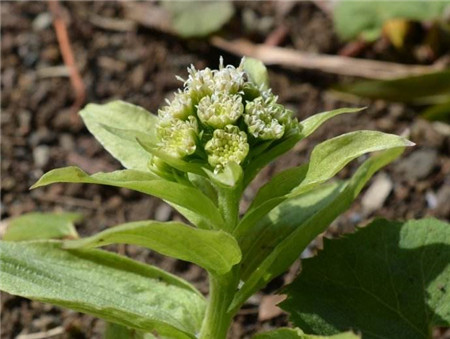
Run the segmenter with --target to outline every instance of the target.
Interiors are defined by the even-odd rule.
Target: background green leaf
[[[450,99],[450,69],[437,72],[389,80],[369,80],[359,81],[349,84],[338,85],[333,88],[338,91],[372,99],[383,99],[385,100],[409,103],[426,104],[444,103]]]
[[[335,29],[340,38],[344,40],[349,40],[361,37],[369,41],[376,40],[381,34],[383,25],[387,20],[402,18],[419,21],[423,21],[436,20],[444,17],[444,8],[450,4],[449,0],[443,1],[373,1],[365,0],[357,1],[341,0],[336,5],[334,12],[334,21]]]
[[[116,226],[87,238],[65,242],[64,248],[92,248],[117,243],[132,244],[145,247],[175,258],[195,263],[211,272],[221,274],[228,272],[232,266],[238,263],[241,258],[241,252],[236,240],[228,233],[221,231],[204,230],[191,227],[182,223],[178,222],[138,221]]]
[[[97,250],[61,250],[61,243],[57,241],[23,242],[13,242],[1,241],[0,246],[0,264],[1,273],[0,288],[8,293],[68,308],[99,317],[111,322],[149,332],[155,330],[162,334],[171,335],[175,338],[193,338],[201,325],[205,304],[203,297],[188,283],[159,269],[126,258],[109,252]]]
[[[157,116],[154,115],[142,108],[122,101],[114,101],[103,105],[93,104],[88,104],[84,109],[79,112],[87,128],[111,155],[115,158],[120,161],[125,168],[148,171],[147,165],[151,157],[137,142],[131,133],[126,134],[122,133],[114,133],[114,129],[136,131],[147,134],[151,138],[156,138],[155,129],[157,120]]]
[[[107,185],[131,189],[163,199],[179,210],[182,214],[186,210],[191,211],[185,216],[197,226],[203,228],[220,228],[223,222],[222,218],[214,203],[199,190],[193,187],[161,179],[151,173],[132,170],[115,171],[110,173],[98,173],[89,175],[77,167],[66,167],[50,171],[42,176],[31,188],[35,188],[44,186],[55,183],[86,183]]]
[[[289,297],[281,306],[291,314],[291,320],[306,331],[321,334],[331,334],[351,328],[361,331],[364,338],[392,338],[403,339],[430,338],[432,326],[450,326],[450,292],[447,287],[450,280],[450,224],[433,219],[424,219],[419,221],[397,222],[377,220],[370,225],[338,240],[325,239],[323,251],[315,258],[304,260],[301,275],[285,290]]]
[[[82,220],[83,216],[77,213],[43,213],[35,212],[33,213],[28,213],[13,219],[9,223],[6,231],[3,237],[4,240],[13,241],[18,241],[44,239],[60,239],[64,238],[68,239],[73,238],[79,238],[74,226],[74,223]]]
[[[181,1],[166,1],[162,1],[162,5],[172,14],[172,25],[174,30],[182,37],[204,37],[216,31],[223,26],[226,22],[230,20],[234,13],[234,8],[231,1],[191,1],[187,2]]]

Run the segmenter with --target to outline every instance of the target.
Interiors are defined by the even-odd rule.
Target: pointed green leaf
[[[271,211],[254,225],[243,237],[239,238],[239,244],[242,249],[244,254],[241,267],[241,279],[245,281],[265,258],[287,237],[300,225],[316,213],[324,208],[340,194],[345,186],[345,182],[336,182],[322,185],[294,199],[290,199]]]
[[[305,193],[330,179],[351,161],[366,153],[405,146],[415,145],[406,139],[396,135],[373,131],[358,131],[345,134],[328,140],[316,146],[311,153],[310,162],[296,169],[290,169],[281,173],[266,185],[262,187],[256,198],[256,203],[251,206],[239,224],[236,229],[235,234],[238,239],[242,237],[253,225],[275,207],[287,199],[292,198]],[[270,197],[270,191],[274,191],[274,195]]]
[[[312,134],[318,128],[324,123],[330,119],[340,114],[353,113],[359,112],[366,108],[342,108],[334,110],[320,113],[311,116],[304,120],[300,122],[300,126],[302,127],[301,132],[304,138],[305,138]]]
[[[360,330],[364,338],[385,338],[408,339],[431,338],[432,326],[450,326],[450,292],[447,285],[450,280],[450,224],[433,219],[425,219],[416,221],[400,222],[391,222],[384,220],[378,220],[352,234],[336,240],[325,239],[323,251],[317,256],[303,261],[302,273],[287,289],[288,298],[281,306],[291,313],[291,320],[297,325],[310,332],[321,334],[333,334],[350,328]]]
[[[249,208],[251,210],[261,205],[267,201],[277,197],[282,197],[289,193],[292,189],[299,185],[304,179],[308,168],[308,164],[304,164],[304,165],[296,167],[289,168],[277,174],[268,182],[259,189]]]
[[[68,239],[73,238],[78,238],[78,235],[75,229],[74,224],[82,219],[82,215],[77,213],[42,213],[37,212],[33,213],[29,213],[13,219],[9,223],[7,229],[3,237],[3,240],[14,241],[19,241],[45,239],[60,239],[64,238]]]
[[[258,334],[252,337],[254,339],[357,339],[361,337],[351,332],[347,332],[334,335],[330,336],[319,336],[306,334],[301,330],[297,328],[293,329],[289,328],[282,328],[275,330]]]
[[[298,141],[302,139],[301,133],[294,133],[277,143],[272,143],[269,151],[263,152],[259,155],[252,159],[249,164],[245,167],[244,174],[244,188],[252,181],[262,168],[269,164],[272,161],[283,154],[289,151]]]
[[[412,146],[415,144],[404,138],[396,135],[383,133],[376,131],[363,131],[365,130],[347,133],[323,142],[314,148],[310,157],[310,161],[307,173],[302,183],[289,194],[293,196],[309,189],[312,186],[325,182],[331,178],[350,162],[363,154],[398,147]]]
[[[204,312],[205,302],[203,297],[191,286],[186,282],[161,270],[106,251],[94,250],[61,250],[61,243],[57,241],[21,242],[13,242],[1,241],[0,246],[1,274],[0,287],[3,291],[31,299],[46,302],[96,316],[121,325],[149,332],[155,330],[162,334],[170,335],[175,338],[195,338],[194,334],[199,330]]]
[[[149,135],[150,138],[155,138],[155,130],[157,117],[144,109],[140,107],[121,101],[114,101],[103,105],[93,104],[89,104],[79,113],[88,129],[111,155],[121,162],[124,167],[137,170],[148,171],[147,165],[150,157],[139,145],[132,135],[128,135],[114,133],[114,130],[105,128],[106,127],[141,132]]]
[[[294,231],[288,234],[280,243],[276,245],[269,255],[265,257],[263,261],[255,264],[255,268],[236,295],[229,309],[235,309],[254,293],[265,285],[271,280],[288,269],[291,264],[297,259],[309,243],[318,235],[324,231],[333,220],[350,207],[351,204],[363,187],[376,171],[393,161],[403,152],[404,147],[400,147],[385,151],[370,158],[361,165],[353,176],[339,194],[326,205],[317,210],[307,219],[298,223],[299,215],[294,212],[299,208],[295,203],[295,199],[301,199],[301,196],[286,201],[278,206],[269,213],[272,215],[272,227],[276,229],[281,225],[285,228],[290,228]],[[244,256],[246,255],[246,249],[241,246]],[[293,211],[289,216],[288,211]]]
[[[53,170],[43,175],[31,188],[35,188],[44,186],[55,183],[87,183],[107,185],[127,188],[158,197],[172,204],[175,208],[179,206],[192,212],[197,216],[198,223],[197,226],[203,228],[219,228],[223,222],[222,218],[214,203],[196,188],[177,183],[164,180],[150,173],[133,170],[128,170],[116,171],[109,173],[98,173],[89,175],[77,167],[66,167]]]
[[[269,88],[269,79],[267,69],[264,64],[264,63],[259,60],[248,57],[244,58],[243,66],[244,70],[247,74],[249,78],[259,89],[266,90]]]
[[[214,273],[223,274],[229,271],[233,265],[237,264],[241,258],[241,253],[236,240],[228,233],[221,231],[204,230],[191,227],[185,224],[178,222],[138,221],[116,226],[87,238],[65,242],[64,248],[90,248],[108,245],[117,243],[132,244],[149,248],[165,255],[192,262]]]

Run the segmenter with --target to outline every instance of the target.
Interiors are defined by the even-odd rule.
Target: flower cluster
[[[251,82],[250,78],[244,69],[244,58],[238,68],[230,65],[224,67],[222,57],[218,70],[205,69],[197,71],[192,65],[188,70],[188,76],[186,80],[178,77],[183,83],[183,88],[174,94],[174,98],[158,111],[159,123],[157,129],[160,149],[170,156],[188,161],[192,160],[208,163],[216,173],[220,171],[231,161],[243,166],[253,147],[262,142],[281,139],[291,127],[296,125],[296,121],[292,117],[292,113],[283,106],[277,103],[278,97],[272,94],[270,90],[264,90]]]

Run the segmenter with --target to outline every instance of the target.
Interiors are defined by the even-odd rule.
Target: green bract
[[[289,268],[313,239],[325,231],[332,221],[347,210],[374,173],[400,156],[405,147],[414,145],[403,137],[375,131],[356,131],[337,136],[316,145],[311,153],[310,161],[277,174],[262,187],[245,213],[240,216],[240,203],[244,190],[262,168],[310,135],[329,119],[341,114],[359,112],[357,108],[342,108],[317,114],[298,122],[291,111],[284,107],[270,90],[266,68],[257,60],[244,58],[238,67],[224,66],[222,59],[217,70],[188,68],[188,78],[170,100],[154,115],[139,107],[119,101],[101,105],[89,104],[82,110],[81,115],[88,129],[98,140],[127,169],[106,173],[87,173],[73,166],[53,170],[43,175],[32,188],[63,182],[105,185],[130,189],[162,199],[183,216],[187,222],[165,222],[150,220],[135,220],[80,239],[73,224],[80,216],[72,214],[53,215],[34,213],[12,221],[0,245],[1,289],[10,293],[91,314],[110,322],[105,338],[112,339],[115,331],[122,338],[161,336],[167,338],[225,339],[233,317],[250,296]],[[350,330],[355,327],[364,333],[365,319],[372,318],[366,307],[351,309],[355,295],[350,286],[344,304],[337,307],[330,296],[323,305],[316,305],[315,296],[293,287],[294,297],[308,300],[298,309],[289,300],[289,310],[300,309],[302,313],[295,316],[302,329],[281,329],[262,334],[255,338],[319,338],[313,334],[336,334],[329,338],[357,338]],[[127,244],[145,247],[162,254],[198,265],[208,272],[210,285],[208,301],[190,284],[159,269],[97,248],[112,244]],[[349,180],[329,181],[350,162],[370,152],[378,153],[364,160]],[[440,253],[430,251],[431,264],[439,283],[450,280],[448,269],[443,273]],[[420,266],[429,261],[416,250],[395,252],[395,242],[391,239],[388,253],[402,253],[401,263],[413,262],[409,256],[413,251]],[[377,300],[377,326],[391,328],[389,311],[380,307]],[[334,280],[353,281],[353,275],[341,277],[341,272],[357,269],[347,263],[345,270],[334,260],[330,265],[338,275]],[[315,290],[322,286],[311,269],[301,284],[314,283],[308,290]],[[373,285],[376,280],[386,285],[386,276],[377,273],[378,280],[368,276],[365,289],[387,288]],[[448,325],[448,308],[440,310],[437,325]],[[338,325],[333,317],[345,311],[353,316]],[[404,297],[391,306],[403,311],[410,308]],[[432,277],[428,289],[433,298],[448,294],[438,293]],[[369,257],[374,248],[362,246],[361,260]],[[392,265],[387,273],[401,275],[399,266]],[[422,285],[416,285],[413,293],[425,293]],[[390,295],[381,295],[378,300],[395,301]],[[378,260],[384,250],[383,243],[374,257]],[[434,248],[444,252],[448,242]],[[362,300],[366,297],[361,286],[358,296]],[[396,280],[409,285],[410,277]],[[339,261],[339,256],[333,254],[331,259]],[[316,326],[318,318],[325,326]],[[345,260],[356,258],[353,254]]]

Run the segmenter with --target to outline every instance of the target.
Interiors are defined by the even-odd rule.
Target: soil
[[[48,8],[44,2],[1,2],[2,139],[1,218],[5,219],[33,211],[80,211],[86,218],[78,227],[80,235],[89,235],[125,221],[152,219],[166,220],[180,218],[167,205],[155,199],[129,190],[87,185],[60,184],[29,192],[28,188],[45,172],[57,167],[76,165],[91,173],[120,169],[120,164],[107,154],[71,112],[74,95],[69,79],[54,68],[63,64]],[[185,40],[151,29],[138,26],[134,29],[121,31],[103,27],[99,18],[125,20],[124,4],[120,2],[64,2],[65,14],[77,63],[87,90],[87,102],[101,103],[113,99],[122,99],[156,112],[164,99],[180,85],[174,75],[186,76],[188,65],[216,67],[221,54],[229,64],[239,64],[239,59],[210,46],[206,40]],[[259,186],[279,170],[304,162],[314,145],[326,138],[357,129],[373,129],[400,134],[408,132],[417,146],[407,152],[403,158],[382,171],[392,184],[392,189],[374,212],[367,209],[360,197],[351,209],[331,224],[327,237],[352,231],[357,224],[363,224],[378,216],[395,219],[417,218],[432,216],[445,220],[449,219],[450,179],[449,139],[448,126],[424,121],[417,117],[418,109],[400,104],[355,99],[352,105],[369,107],[357,116],[340,116],[329,122],[310,138],[296,146],[292,152],[264,170],[246,193],[244,208]],[[287,36],[282,45],[313,52],[335,54],[345,45],[333,34],[331,18],[312,3],[297,3],[285,13],[272,2],[236,2],[236,14],[220,33],[227,37],[245,37],[258,42],[283,23],[287,28]],[[1,339],[14,338],[20,334],[39,333],[62,325],[62,333],[52,338],[101,338],[105,322],[89,316],[2,293]],[[291,70],[273,67],[269,70],[273,92],[279,94],[280,101],[295,110],[300,120],[315,113],[350,105],[330,93],[327,89],[344,78],[318,72]],[[257,331],[287,324],[287,316],[283,313],[258,321],[258,307],[265,295],[275,291],[295,273],[292,269],[288,274],[275,280],[262,292],[253,297],[238,315],[232,329],[231,338],[247,338]],[[206,274],[198,267],[132,246],[118,247],[119,252],[141,261],[157,265],[190,281],[203,292],[207,293]],[[340,173],[338,177],[348,177],[357,165],[357,161]],[[320,237],[310,247],[305,255],[312,255],[321,245]]]

